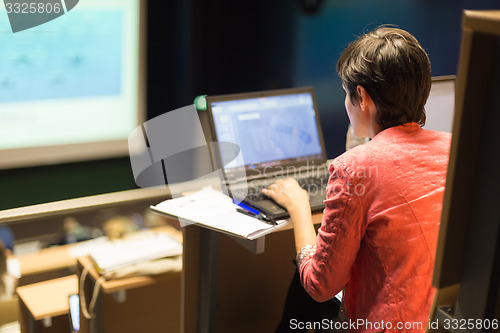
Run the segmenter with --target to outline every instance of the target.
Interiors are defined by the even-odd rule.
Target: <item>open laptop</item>
[[[80,308],[79,306],[80,302],[79,295],[77,294],[72,294],[68,296],[69,304],[69,313],[70,331],[71,333],[75,333],[80,332]]]
[[[432,83],[430,93],[425,106],[426,116],[426,122],[423,128],[431,130],[440,131],[451,133],[453,125],[454,115],[455,87],[455,76],[440,76],[432,78]]]
[[[322,210],[325,206],[323,202],[326,196],[326,186],[329,176],[326,163],[327,158],[314,91],[312,87],[299,88],[214,96],[207,96],[206,100],[212,134],[216,142],[228,142],[237,144],[241,149],[239,154],[233,161],[231,153],[223,150],[224,145],[216,145],[215,157],[222,166],[224,176],[223,185],[228,190],[228,194],[249,206],[258,210],[274,220],[290,216],[287,211],[268,198],[261,194],[261,188],[274,182],[277,177],[294,177],[309,192],[312,211]]]

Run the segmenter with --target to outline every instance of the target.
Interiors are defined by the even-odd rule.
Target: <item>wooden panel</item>
[[[271,234],[265,236],[265,253],[257,254],[251,252],[227,236],[221,233],[219,253],[216,320],[216,332],[271,332],[275,330],[280,320],[289,286],[296,268],[292,261],[296,257],[292,226],[290,225]],[[207,278],[200,275],[200,251],[205,250],[201,248],[201,228],[195,225],[183,228],[184,246],[182,290],[182,332],[193,333],[208,329],[204,327],[198,327],[200,297],[200,279]],[[313,217],[313,223],[318,227],[322,219],[322,213],[315,213]]]
[[[287,230],[274,233],[266,236],[265,252],[256,255],[245,249],[227,237],[221,237],[220,252],[219,286],[217,316],[217,332],[271,332],[275,330],[281,317],[287,292],[295,270],[295,266],[292,261],[295,257],[295,250],[292,230]]]
[[[18,321],[19,317],[19,301],[17,297],[13,297],[12,299],[4,300],[0,300],[0,326],[4,325],[4,324],[13,322]]]
[[[56,279],[30,285],[19,287],[16,290],[20,299],[25,305],[36,321],[47,317],[53,317],[67,314],[69,310],[68,296],[71,294],[77,293],[78,289],[77,279],[75,275]]]
[[[103,332],[112,333],[160,332],[179,332],[181,320],[180,310],[181,306],[181,272],[170,272],[154,276],[143,276],[104,281],[101,285],[95,313],[97,325]],[[78,258],[77,275],[80,276],[84,266],[89,267],[89,274],[85,281],[85,293],[86,303],[89,304],[96,280],[99,276],[91,261],[88,257]],[[89,332],[90,322],[81,315],[81,333]],[[111,294],[125,291],[125,301],[120,303]],[[80,296],[83,291],[79,290]]]
[[[198,332],[198,306],[199,302],[198,298],[200,274],[199,269],[200,233],[200,228],[194,225],[183,228],[183,262],[182,283],[181,318],[182,316],[181,328],[181,332]]]

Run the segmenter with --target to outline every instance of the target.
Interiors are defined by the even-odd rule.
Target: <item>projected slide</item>
[[[141,0],[84,0],[71,10],[49,22],[15,33],[11,29],[5,8],[0,7],[0,168],[4,168],[107,157],[124,156],[128,153],[127,142],[128,136],[138,124],[145,111],[142,96],[144,81],[141,76],[144,71],[141,55],[145,44],[141,43]]]
[[[120,93],[121,87],[122,43],[122,28],[123,12],[116,10],[85,10],[75,9],[74,13],[60,17],[48,24],[33,28],[23,33],[14,34],[0,33],[0,44],[2,48],[0,55],[0,99],[1,103],[106,95],[116,95]],[[9,29],[8,20],[0,20],[2,32]]]

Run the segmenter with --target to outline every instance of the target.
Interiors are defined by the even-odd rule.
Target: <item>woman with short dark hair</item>
[[[344,289],[345,320],[342,327],[353,332],[424,332],[434,293],[431,283],[433,271],[451,139],[450,134],[421,129],[425,121],[425,105],[431,86],[430,62],[426,53],[415,38],[404,30],[388,27],[381,28],[363,35],[349,45],[338,60],[337,69],[346,93],[345,105],[355,136],[370,137],[370,141],[347,151],[332,162],[322,223],[317,236],[313,227],[307,193],[292,179],[281,180],[262,191],[288,210],[293,223],[298,267],[303,288],[318,302],[327,301]]]

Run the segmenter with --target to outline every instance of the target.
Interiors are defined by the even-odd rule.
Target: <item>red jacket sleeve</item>
[[[312,257],[304,261],[299,269],[303,288],[316,300],[322,302],[329,300],[342,290],[350,278],[351,273],[366,227],[361,198],[364,193],[365,184],[357,183],[345,170],[340,163],[334,161],[330,167],[331,176],[327,188],[327,196],[323,218],[316,240],[316,251]]]

